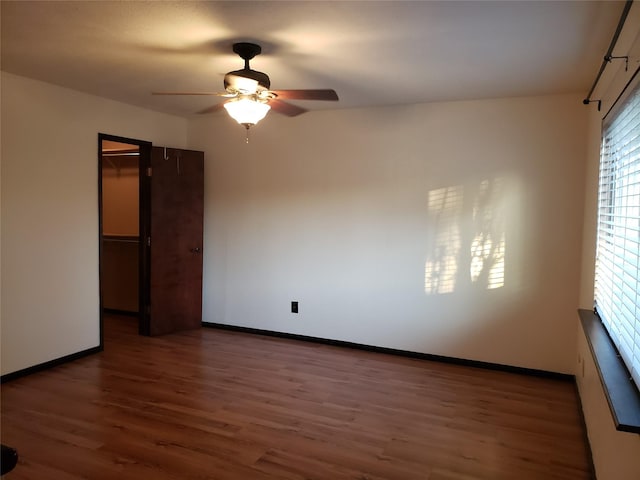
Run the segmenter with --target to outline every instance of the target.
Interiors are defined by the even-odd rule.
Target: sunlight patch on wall
[[[492,181],[486,180],[482,181],[476,195],[473,210],[473,223],[475,234],[471,246],[470,276],[472,283],[480,283],[488,289],[494,289],[504,286],[504,265],[505,249],[504,214],[501,208],[504,190],[502,179],[498,178]]]
[[[425,263],[425,292],[429,294],[442,294],[454,292],[458,265],[458,257],[460,246],[460,235],[458,219],[462,210],[463,200],[463,186],[453,186],[430,191],[428,198],[428,209],[430,220],[436,224],[436,233],[432,253]]]
[[[506,241],[504,217],[505,195],[504,181],[501,177],[470,185],[461,185],[431,190],[428,195],[428,218],[430,231],[434,232],[430,237],[427,259],[425,263],[425,293],[430,294],[442,294],[451,293],[462,286],[467,285],[489,290],[503,287],[505,283],[505,259]]]

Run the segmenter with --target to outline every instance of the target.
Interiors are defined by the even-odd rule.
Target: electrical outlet
[[[292,301],[291,304],[291,313],[298,313],[298,301]]]
[[[585,369],[584,360],[580,353],[578,355],[577,361],[578,359],[578,365],[580,369],[581,377],[582,378],[584,378]]]
[[[580,375],[580,378],[584,378],[584,363],[582,360],[582,354],[581,356],[579,352],[578,354],[578,367]]]

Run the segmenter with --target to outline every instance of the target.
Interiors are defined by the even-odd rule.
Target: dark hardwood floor
[[[589,459],[574,386],[570,382],[519,375],[289,340],[211,329],[205,329],[153,338],[136,336],[136,322],[123,316],[105,319],[105,352],[3,384],[1,395],[2,443],[18,448],[20,463],[6,479],[221,479],[327,479],[386,479],[463,480],[591,479]]]

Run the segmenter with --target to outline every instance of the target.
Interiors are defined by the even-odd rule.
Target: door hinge
[[[146,174],[147,177],[151,177],[152,175],[152,167],[147,167]]]
[[[146,243],[148,244],[146,245],[150,247],[151,245],[151,238],[149,237],[147,237]]]

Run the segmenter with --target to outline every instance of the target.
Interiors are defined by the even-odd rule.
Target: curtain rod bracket
[[[596,100],[584,99],[583,102],[584,105],[588,105],[591,103],[597,103],[597,108],[599,112],[601,109],[601,100]]]
[[[621,16],[608,49],[605,55],[599,71],[590,90],[583,103],[587,104],[591,102],[590,98],[594,91],[601,77],[601,76],[607,65],[613,58],[624,58],[622,57],[613,57],[612,53],[617,43],[617,41],[626,21],[626,19],[633,3],[633,0],[626,0]],[[600,110],[600,101],[599,106],[598,110]]]
[[[606,55],[604,58],[605,62],[611,63],[612,60],[617,59],[624,59],[625,61],[625,72],[628,71],[628,67],[629,57],[627,56],[616,56]]]

